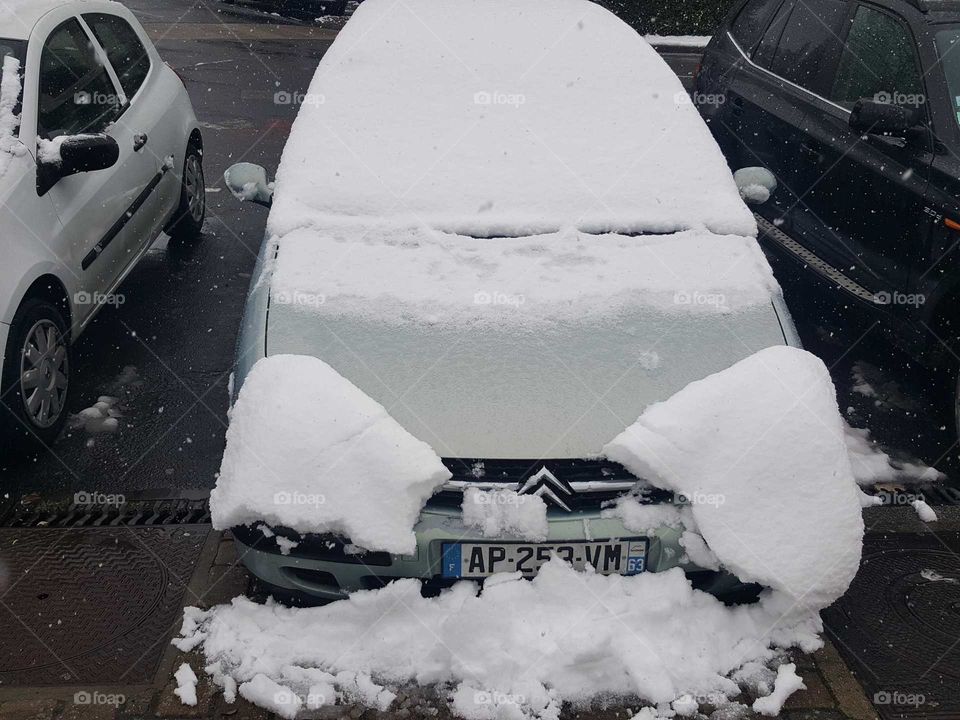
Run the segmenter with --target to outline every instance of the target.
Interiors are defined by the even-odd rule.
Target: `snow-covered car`
[[[649,406],[768,347],[800,345],[778,287],[755,238],[757,229],[726,163],[674,73],[648,44],[615,16],[586,0],[511,2],[504,0],[366,0],[324,57],[306,94],[272,184],[263,168],[244,164],[228,169],[226,182],[237,197],[272,207],[238,343],[230,432],[220,477],[212,499],[215,526],[233,529],[246,567],[270,588],[330,600],[398,578],[420,578],[430,587],[507,571],[532,576],[554,552],[577,567],[621,575],[681,567],[715,593],[740,588],[673,519],[694,499],[654,487],[603,451]]]
[[[0,5],[0,224],[4,229],[0,239],[0,347],[3,351],[0,414],[0,442],[5,446],[25,440],[51,444],[66,420],[71,376],[71,345],[103,305],[118,304],[115,289],[162,231],[188,238],[199,234],[205,212],[201,135],[187,92],[174,71],[163,62],[137,19],[120,3],[91,0],[7,0]]]

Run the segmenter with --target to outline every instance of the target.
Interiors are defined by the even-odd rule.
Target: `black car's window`
[[[731,25],[731,33],[744,52],[750,56],[759,42],[762,35],[776,9],[779,7],[781,0],[748,0],[739,12]]]
[[[960,28],[950,27],[951,28],[938,31],[935,36],[938,55],[942,69],[945,75],[954,116],[960,125],[960,48],[956,47],[960,42]]]
[[[63,23],[54,30],[43,47],[39,78],[39,95],[38,133],[49,140],[58,136],[102,131],[119,113],[119,101],[113,83],[97,56],[88,37],[75,18]]]
[[[781,36],[795,4],[795,0],[785,0],[776,11],[772,20],[765,31],[753,57],[754,62],[764,67],[768,67],[778,44]]]
[[[795,5],[784,27],[770,65],[770,71],[802,87],[822,94],[827,88],[827,82],[824,78],[824,69],[839,52],[841,45],[840,36],[843,30],[843,23],[849,6],[842,0],[804,0]]]
[[[131,98],[141,87],[151,67],[149,55],[132,27],[123,19],[115,15],[92,13],[82,15],[95,36],[106,52],[113,67],[119,77],[120,83],[127,97]]]
[[[862,4],[857,8],[833,84],[830,100],[849,108],[862,98],[918,107],[923,103],[922,84],[914,49],[914,41],[908,29],[893,16]]]

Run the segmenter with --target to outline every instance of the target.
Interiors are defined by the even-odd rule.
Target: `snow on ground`
[[[18,141],[14,134],[19,124],[19,116],[14,114],[18,101],[21,89],[20,66],[19,60],[11,56],[4,56],[0,71],[0,116],[0,178],[4,175],[13,156],[25,154],[26,150]]]
[[[122,413],[116,406],[119,401],[116,397],[103,395],[99,397],[94,405],[84,409],[71,417],[70,426],[75,429],[82,429],[89,434],[106,433],[115,433],[119,427],[119,418],[123,417]]]
[[[652,308],[672,314],[728,314],[769,304],[779,288],[755,239],[693,231],[654,236],[590,235],[570,230],[536,237],[479,239],[428,231],[417,227],[369,228],[362,235],[354,228],[338,226],[319,232],[299,230],[284,237],[272,269],[271,302],[283,310],[330,317],[351,316],[374,318],[381,322],[418,322],[459,326],[467,322],[488,322],[503,325],[528,325],[541,321],[615,317],[627,308]]]
[[[316,357],[278,355],[259,360],[246,378],[233,409],[219,478],[210,498],[214,528],[221,529],[263,521],[302,532],[343,534],[365,549],[405,554],[414,551],[415,539],[412,528],[426,499],[451,475],[431,448],[402,429],[382,407]]]
[[[318,608],[290,609],[271,602],[262,606],[242,597],[207,611],[188,607],[178,645],[185,652],[198,646],[223,677],[243,685],[263,675],[284,688],[280,690],[260,679],[256,685],[273,689],[272,695],[248,694],[258,704],[273,709],[279,693],[291,690],[300,698],[308,697],[315,682],[308,673],[321,674],[342,696],[377,708],[389,707],[390,688],[409,683],[448,685],[454,709],[465,718],[556,718],[562,700],[586,700],[602,695],[637,696],[655,704],[668,704],[687,695],[698,699],[714,694],[735,698],[741,688],[729,677],[747,663],[767,663],[780,655],[778,648],[796,644],[809,651],[819,646],[820,618],[814,613],[800,617],[784,617],[782,606],[768,597],[753,606],[727,607],[711,596],[693,589],[681,571],[623,577],[575,571],[559,559],[553,559],[532,582],[511,574],[496,578],[479,596],[474,583],[462,582],[433,599],[422,598],[417,580],[400,580],[380,590],[356,593],[346,600]]]
[[[464,525],[479,528],[484,537],[513,537],[533,541],[545,541],[548,535],[547,507],[542,498],[533,494],[519,495],[515,490],[481,490],[477,488],[469,488],[464,492],[462,506]]]
[[[934,510],[922,499],[914,499],[911,503],[919,518],[925,523],[938,522],[938,517]]]
[[[796,672],[796,664],[791,663],[781,665],[778,669],[774,690],[771,694],[757,699],[753,704],[753,710],[764,715],[773,716],[779,715],[784,703],[794,691],[807,688],[801,678]]]
[[[594,232],[669,232],[698,226],[722,234],[755,235],[755,220],[740,198],[726,162],[675,73],[648,43],[613,14],[586,0],[406,0],[365,0],[322,59],[304,98],[277,171],[276,194],[267,229],[280,236],[298,227],[322,228],[345,219],[387,218],[476,236],[536,234],[571,227]]]
[[[174,675],[177,685],[174,694],[178,696],[183,704],[190,706],[196,706],[197,702],[197,696],[196,687],[198,679],[191,667],[188,663],[182,663]]]
[[[688,498],[696,528],[723,566],[745,581],[753,581],[782,592],[797,609],[821,609],[844,593],[858,568],[863,530],[858,491],[847,454],[843,420],[837,408],[834,386],[822,361],[806,351],[787,347],[767,348],[710,377],[694,382],[668,400],[650,406],[638,420],[605,448],[605,454],[655,485],[678,492]]]

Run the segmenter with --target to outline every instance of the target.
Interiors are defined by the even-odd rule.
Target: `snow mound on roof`
[[[747,663],[774,663],[779,649],[796,644],[809,650],[818,647],[819,619],[814,613],[799,620],[785,618],[773,604],[728,607],[713,597],[693,589],[681,570],[625,577],[579,572],[555,557],[529,582],[515,574],[492,577],[479,595],[474,583],[462,582],[432,599],[423,598],[418,580],[399,580],[380,590],[354,593],[349,599],[318,608],[290,609],[271,603],[261,606],[242,597],[207,611],[188,607],[177,646],[186,651],[201,645],[209,664],[238,684],[263,674],[303,698],[309,695],[312,674],[334,681],[340,694],[356,696],[342,680],[362,675],[371,686],[453,684],[453,708],[464,717],[541,718],[555,720],[564,701],[588,700],[600,696],[639,696],[649,702],[666,704],[678,699],[687,705],[712,695],[710,704],[721,705],[741,691],[730,676]],[[369,693],[364,703],[384,711],[383,690]]]
[[[341,218],[400,218],[468,235],[535,234],[572,226],[592,232],[670,231],[704,226],[717,233],[755,235],[754,218],[741,200],[725,160],[676,75],[650,45],[614,15],[587,0],[365,0],[322,59],[306,94],[292,87],[281,91],[285,101],[302,103],[277,171],[276,192],[268,228],[281,235],[303,225],[320,227]]]
[[[664,402],[651,405],[636,422],[604,448],[604,454],[655,485],[682,493],[689,499],[696,528],[724,566],[744,581],[757,582],[780,591],[795,608],[822,609],[844,593],[859,567],[863,531],[858,492],[847,453],[844,423],[837,408],[834,388],[827,369],[818,358],[802,350],[786,347],[767,348],[720,372],[693,383]]]
[[[316,357],[279,355],[259,360],[247,376],[231,413],[226,447],[216,487],[210,495],[214,528],[221,529],[262,521],[306,533],[339,532],[366,549],[405,554],[415,550],[414,525],[424,503],[451,474],[431,448],[408,433],[378,404]]]
[[[534,237],[477,239],[414,228],[376,228],[359,233],[353,228],[327,228],[322,232],[294,231],[281,240],[271,279],[271,302],[298,311],[332,316],[359,315],[390,322],[409,321],[460,324],[477,321],[520,326],[543,320],[578,320],[615,315],[619,311],[639,306],[671,313],[729,313],[768,304],[779,289],[766,260],[755,239],[732,235],[720,236],[701,231],[688,231],[666,236],[591,235],[569,230]]]

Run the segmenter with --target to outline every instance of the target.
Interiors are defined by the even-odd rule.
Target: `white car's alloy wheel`
[[[198,156],[194,154],[189,154],[186,159],[183,179],[189,214],[195,223],[202,223],[205,213],[205,198],[204,177],[201,162]]]
[[[48,428],[55,424],[63,411],[68,388],[69,360],[66,341],[57,325],[49,319],[41,319],[35,323],[27,334],[21,353],[20,382],[21,396],[28,419],[39,428]]]

